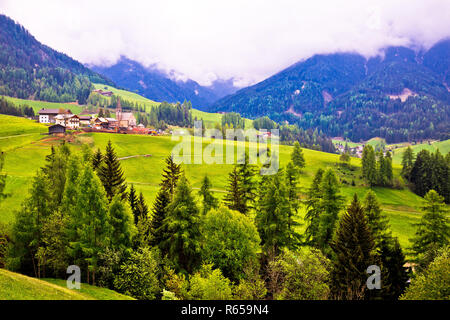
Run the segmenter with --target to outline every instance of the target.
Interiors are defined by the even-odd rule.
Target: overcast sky
[[[99,64],[112,64],[123,54],[146,65],[156,64],[165,71],[174,70],[205,85],[217,78],[234,78],[237,85],[248,85],[260,81],[294,63],[317,53],[329,53],[339,51],[356,51],[368,56],[376,55],[382,47],[390,45],[406,45],[427,48],[442,38],[450,36],[450,0],[340,0],[266,0],[167,0],[163,1],[111,0],[0,0],[0,12],[9,16],[27,28],[39,41],[84,63]]]

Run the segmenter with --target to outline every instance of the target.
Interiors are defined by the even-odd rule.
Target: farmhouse
[[[90,115],[80,115],[79,118],[80,126],[89,126],[91,124],[92,116]]]
[[[49,127],[49,134],[52,135],[64,135],[66,131],[66,127],[59,124],[57,124]]]
[[[101,117],[97,117],[93,122],[95,130],[96,129],[107,129],[109,125],[107,120],[106,119]]]
[[[59,115],[60,114],[72,114],[71,110],[67,109],[68,110],[60,109],[47,109],[43,108],[38,112],[39,116],[39,122],[42,123],[55,123],[55,117]]]
[[[69,129],[78,129],[80,126],[80,120],[78,116],[77,115],[67,114],[59,114],[53,119],[55,119],[55,123],[63,126]]]

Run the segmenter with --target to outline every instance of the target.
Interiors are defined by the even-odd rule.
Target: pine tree
[[[134,224],[137,225],[139,220],[138,202],[138,198],[136,193],[136,189],[135,189],[133,184],[132,184],[128,195],[128,199],[129,205],[131,209],[132,214],[134,218]]]
[[[150,232],[151,236],[150,243],[153,246],[158,246],[164,239],[165,232],[163,228],[163,222],[167,215],[168,209],[170,202],[170,196],[167,190],[161,188],[158,193],[156,197],[155,201],[153,205],[152,216],[150,227]]]
[[[449,244],[450,240],[450,231],[449,220],[447,216],[448,211],[443,201],[444,200],[435,190],[430,190],[424,198],[424,204],[422,209],[424,213],[420,221],[416,226],[417,226],[415,237],[411,239],[413,252],[417,262],[419,262],[421,268],[425,268],[433,258],[427,256],[428,251],[435,252],[439,249]]]
[[[244,202],[244,193],[241,186],[241,178],[238,171],[237,167],[235,166],[232,171],[229,175],[229,183],[227,189],[227,193],[224,198],[224,202],[230,210],[235,210],[244,213],[246,209]]]
[[[346,213],[342,216],[336,233],[336,237],[331,246],[336,258],[334,262],[331,277],[331,291],[333,299],[356,300],[360,300],[365,298],[367,294],[366,280],[368,276],[366,271],[369,266],[374,264],[374,242],[363,210],[355,193],[353,200]]]
[[[321,191],[321,184],[324,171],[323,169],[319,168],[314,176],[313,181],[309,189],[307,194],[305,219],[307,226],[305,232],[305,239],[306,243],[313,246],[318,247],[319,221],[320,221],[322,192]]]
[[[192,194],[192,190],[186,178],[182,176],[176,190],[173,200],[169,206],[166,218],[163,223],[163,227],[166,233],[165,238],[160,244],[161,251],[167,254],[169,259],[176,266],[176,271],[190,274],[198,268],[201,262],[200,239],[200,222],[199,211],[196,205],[195,200]]]
[[[396,300],[403,294],[407,286],[410,277],[408,268],[404,267],[406,260],[398,240],[397,238],[389,238],[382,241],[380,245],[381,250],[380,255],[382,267],[382,271],[381,278],[382,280],[381,295],[383,299]]]
[[[389,224],[387,216],[383,213],[379,202],[377,198],[375,193],[371,190],[369,190],[366,195],[364,201],[364,209],[370,230],[374,239],[375,245],[379,252],[381,249],[381,241],[385,240],[391,236],[389,229]]]
[[[136,228],[133,221],[133,216],[119,196],[115,196],[112,201],[109,208],[109,223],[112,227],[111,242],[113,248],[121,250],[126,249],[131,247],[132,243],[132,239],[136,232]]]
[[[375,152],[372,146],[370,145],[366,145],[363,150],[362,157],[362,173],[364,178],[369,185],[369,186],[373,186],[376,185],[377,181],[377,174],[376,161]]]
[[[402,168],[401,175],[408,181],[412,180],[411,179],[411,171],[413,167],[414,163],[414,154],[412,149],[409,145],[403,154],[402,159]]]
[[[294,231],[300,224],[295,219],[298,213],[299,206],[298,185],[298,170],[292,162],[291,160],[287,166],[285,175],[285,179],[287,188],[288,198],[291,208],[290,213],[288,219],[288,228],[291,236],[289,246],[291,250],[296,248],[300,242],[300,236]]]
[[[4,192],[6,184],[6,174],[2,174],[1,175],[4,164],[5,155],[1,150],[0,153],[0,201],[4,199],[7,196],[5,192]]]
[[[120,164],[112,145],[110,140],[106,148],[106,153],[104,157],[104,160],[98,171],[98,175],[103,185],[107,195],[107,196],[110,203],[115,195],[119,195],[122,199],[126,199],[126,190],[127,188],[123,171]]]
[[[393,175],[392,158],[391,154],[388,150],[386,153],[385,160],[385,171],[384,173],[386,186],[392,186],[393,182]]]
[[[333,237],[339,213],[343,206],[344,199],[340,194],[340,189],[338,180],[333,170],[329,169],[324,173],[320,187],[322,195],[320,206],[321,214],[320,212],[318,231],[318,237],[317,245],[326,256],[330,253],[329,246]]]
[[[170,156],[166,158],[166,165],[167,163],[166,169],[163,170],[163,178],[161,184],[161,185],[164,189],[168,191],[172,201],[174,194],[178,181],[181,175],[181,165],[177,164],[173,161],[173,157],[171,154]]]
[[[305,166],[305,161],[304,157],[303,152],[298,141],[297,140],[294,144],[294,148],[292,153],[291,156],[291,160],[294,164],[296,166],[300,169],[304,168]]]
[[[100,167],[103,160],[103,156],[100,149],[98,148],[96,152],[94,154],[92,158],[92,165],[94,170],[96,170]]]
[[[240,187],[242,191],[242,197],[243,211],[242,213],[246,214],[252,209],[252,205],[255,200],[256,195],[255,194],[255,187],[256,189],[255,183],[253,179],[255,175],[255,170],[254,165],[250,165],[249,161],[249,157],[248,153],[245,153],[244,160],[243,164],[237,164],[238,172],[240,179]]]
[[[109,217],[107,203],[108,203],[105,192],[98,177],[96,177],[91,166],[85,166],[84,170],[80,177],[78,187],[78,194],[74,211],[78,215],[72,216],[69,225],[73,231],[68,233],[76,235],[69,240],[69,252],[75,261],[75,263],[85,264],[88,268],[88,272],[87,279],[88,283],[95,284],[95,276],[97,268],[97,263],[99,255],[104,249],[110,245],[111,233],[111,227],[109,223]]]
[[[256,219],[256,225],[262,241],[261,245],[265,254],[274,257],[278,255],[283,248],[289,245],[291,237],[289,227],[289,217],[291,213],[291,208],[288,199],[288,193],[283,180],[283,172],[279,171],[278,173],[270,177],[267,186],[267,192],[260,194],[257,204]]]
[[[199,195],[202,199],[203,203],[203,214],[205,214],[210,210],[213,208],[217,208],[218,206],[218,200],[216,199],[211,191],[211,183],[207,175],[206,174],[202,182],[202,185],[199,191]]]

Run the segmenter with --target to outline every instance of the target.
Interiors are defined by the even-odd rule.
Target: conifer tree
[[[389,238],[382,240],[380,246],[381,250],[380,255],[382,267],[382,273],[381,278],[382,282],[381,295],[382,299],[396,300],[403,294],[407,286],[410,277],[408,268],[404,267],[406,260],[397,238]]]
[[[97,170],[100,166],[103,160],[103,156],[101,151],[99,147],[96,152],[94,154],[92,158],[92,165],[94,170]]]
[[[158,246],[164,239],[165,232],[163,228],[163,222],[167,215],[168,209],[170,202],[170,196],[167,190],[161,188],[158,193],[156,197],[155,201],[153,205],[152,215],[152,219],[150,225],[150,232],[151,236],[150,243],[153,246]]]
[[[173,160],[173,156],[169,155],[166,159],[165,161],[167,166],[166,167],[163,171],[163,178],[161,184],[162,188],[163,188],[168,191],[172,201],[174,194],[178,181],[182,173],[180,164],[176,164]]]
[[[422,210],[424,213],[420,221],[417,225],[415,237],[411,239],[413,252],[417,262],[420,264],[420,268],[424,269],[431,262],[434,257],[426,255],[430,252],[436,252],[441,248],[449,244],[450,240],[450,231],[449,220],[447,216],[448,211],[443,201],[444,200],[435,190],[430,190],[424,198],[424,204]]]
[[[107,195],[109,201],[110,203],[115,195],[119,195],[122,199],[126,199],[126,190],[127,188],[123,171],[120,164],[110,140],[106,148],[106,153],[103,162],[98,171],[98,175],[103,185]]]
[[[340,193],[340,189],[338,180],[333,170],[329,168],[323,175],[322,181],[320,187],[322,195],[320,203],[320,209],[321,211],[319,219],[318,233],[317,240],[318,238],[317,245],[326,256],[330,253],[329,246],[332,240],[338,219],[338,215],[342,208],[344,199]]]
[[[401,175],[408,181],[412,180],[411,179],[411,171],[413,167],[414,163],[414,154],[412,149],[409,145],[403,154],[402,159],[402,168]]]
[[[192,190],[186,178],[182,176],[176,190],[173,200],[168,208],[167,216],[163,223],[163,227],[166,233],[165,238],[160,244],[163,253],[167,253],[169,259],[176,266],[176,271],[190,274],[200,266],[201,260],[200,231],[199,233],[200,224],[199,211],[196,205],[195,200],[192,194]]]
[[[280,169],[278,173],[270,177],[267,186],[267,192],[260,194],[257,205],[256,220],[256,224],[262,243],[263,252],[274,257],[278,255],[283,248],[289,245],[291,236],[289,228],[289,217],[291,213],[291,209],[288,199],[288,192],[283,180],[283,173]]]
[[[333,264],[331,276],[331,291],[333,299],[356,300],[360,300],[365,298],[367,294],[367,288],[366,283],[368,276],[366,272],[368,267],[374,264],[374,242],[363,210],[355,193],[353,200],[346,213],[342,216],[336,233],[336,237],[331,246],[336,258]]]
[[[80,263],[80,265],[87,265],[88,269],[87,279],[88,283],[95,284],[95,276],[97,268],[97,263],[99,255],[104,249],[110,245],[111,235],[111,226],[109,222],[109,217],[107,203],[108,203],[105,192],[98,177],[95,176],[91,166],[85,166],[80,178],[78,186],[78,195],[74,211],[77,215],[71,217],[70,226],[74,232],[75,236],[69,240],[69,252],[76,263]]]
[[[135,190],[133,183],[128,194],[128,199],[129,205],[131,209],[132,214],[134,218],[134,224],[137,225],[139,220],[138,200],[138,198],[136,192],[136,188]]]
[[[206,174],[202,182],[202,185],[199,191],[199,194],[202,199],[203,205],[203,214],[205,214],[210,210],[218,207],[218,200],[216,199],[211,191],[211,183],[207,175]]]
[[[229,175],[229,183],[227,189],[227,193],[224,198],[224,202],[230,210],[235,210],[244,213],[246,209],[244,202],[244,193],[241,187],[241,178],[238,171],[237,167],[235,166],[232,171]]]
[[[307,226],[305,232],[305,239],[306,243],[313,246],[318,247],[319,223],[320,222],[321,206],[320,208],[322,196],[321,187],[322,178],[324,173],[323,169],[319,168],[314,176],[313,181],[309,189],[307,194],[305,219]]]
[[[375,244],[375,245],[379,252],[381,249],[381,241],[385,240],[391,236],[389,229],[389,224],[387,216],[383,213],[379,202],[377,198],[375,193],[371,190],[369,190],[366,195],[364,201],[363,207],[367,218],[369,227],[371,231]]]
[[[391,154],[388,150],[386,153],[385,160],[385,173],[384,171],[386,186],[392,186],[393,182],[393,175],[392,158]]]
[[[109,223],[112,227],[111,242],[113,248],[121,250],[125,249],[130,248],[132,243],[132,239],[136,232],[136,228],[133,221],[133,216],[127,207],[123,202],[119,196],[115,196],[112,201],[109,208]]]
[[[0,152],[0,201],[4,199],[7,196],[5,192],[4,192],[6,184],[6,174],[2,174],[2,170],[4,165],[4,161],[5,155],[1,150]]]
[[[366,145],[363,150],[362,157],[362,173],[364,178],[369,185],[369,186],[373,186],[376,185],[377,181],[377,174],[376,161],[375,152],[372,146],[370,145]]]
[[[252,209],[252,205],[255,200],[256,195],[255,194],[255,187],[256,189],[255,183],[253,179],[255,175],[255,166],[249,163],[249,157],[248,153],[245,153],[243,163],[237,165],[239,177],[240,177],[240,188],[242,191],[242,197],[243,211],[242,213],[246,214]]]
[[[289,249],[295,249],[300,242],[300,236],[294,231],[300,224],[295,219],[298,213],[299,206],[298,185],[298,170],[292,162],[291,160],[287,166],[285,174],[285,178],[289,203],[291,208],[288,219],[288,227],[290,234]]]
[[[298,141],[297,140],[294,144],[294,148],[292,153],[291,156],[291,160],[294,164],[296,166],[300,169],[304,168],[305,166],[305,161],[304,157],[303,152]]]

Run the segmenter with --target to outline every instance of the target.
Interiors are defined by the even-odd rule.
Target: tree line
[[[83,269],[83,281],[113,289],[140,299],[394,299],[431,295],[424,287],[423,275],[432,273],[448,259],[449,228],[444,201],[433,189],[424,198],[423,214],[412,242],[411,253],[419,268],[408,289],[407,282],[412,276],[405,266],[405,257],[397,239],[392,235],[387,217],[383,212],[374,192],[369,191],[362,202],[355,194],[349,206],[341,193],[339,181],[332,169],[318,169],[307,192],[305,203],[300,202],[300,179],[303,168],[307,165],[300,145],[296,144],[291,155],[291,161],[274,175],[260,175],[261,168],[249,163],[248,155],[243,153],[241,162],[235,165],[229,174],[225,197],[220,201],[214,193],[210,179],[205,175],[199,192],[194,191],[179,164],[174,163],[172,156],[167,157],[158,192],[151,208],[147,204],[142,193],[138,194],[133,184],[129,187],[111,141],[103,154],[100,149],[93,153],[87,146],[77,153],[64,144],[56,148],[47,156],[45,166],[38,171],[28,195],[16,217],[3,259],[8,268],[39,277],[64,277],[67,266],[75,263]],[[382,290],[367,290],[367,267],[377,265],[381,269]],[[307,211],[303,219],[299,211],[303,205]],[[304,233],[299,232],[300,223],[306,226]],[[446,291],[441,282],[438,294]]]
[[[10,115],[14,116],[25,117],[34,117],[35,115],[33,108],[28,106],[29,105],[24,105],[16,106],[14,103],[7,101],[5,97],[1,96],[0,99],[0,114]]]

